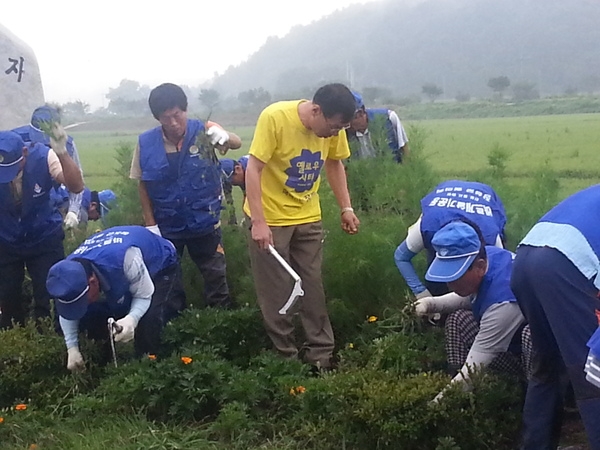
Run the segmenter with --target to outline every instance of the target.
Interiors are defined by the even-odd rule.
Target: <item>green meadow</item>
[[[446,178],[465,177],[487,166],[489,153],[496,148],[507,154],[506,175],[515,182],[528,179],[534,171],[546,167],[557,171],[560,178],[562,197],[600,181],[600,114],[575,114],[567,115],[500,118],[435,120],[409,122],[407,131],[410,139],[410,127],[415,126],[424,128],[427,135],[423,153],[428,157],[428,161],[439,174]]]
[[[545,167],[558,171],[561,184],[561,198],[600,180],[600,114],[573,114],[543,116],[473,119],[456,119],[405,121],[404,125],[409,136],[415,127],[425,131],[424,155],[437,173],[444,178],[465,178],[488,166],[488,157],[493,150],[506,154],[506,176],[514,183],[525,182],[535,170]],[[154,124],[148,121],[146,128],[135,122],[129,127],[121,122],[118,131],[105,130],[93,131],[94,123],[84,125],[81,130],[76,129],[69,131],[75,140],[80,153],[87,183],[93,189],[103,189],[111,186],[115,179],[115,172],[118,166],[115,149],[122,143],[135,146],[138,134]],[[241,149],[229,153],[228,157],[237,158],[247,153],[253,134],[253,127],[234,127],[230,129],[242,138],[243,145]]]

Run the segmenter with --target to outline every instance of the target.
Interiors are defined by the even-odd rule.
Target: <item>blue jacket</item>
[[[421,221],[421,231],[425,248],[430,252],[434,251],[431,242],[435,233],[450,221],[462,218],[468,219],[477,225],[482,232],[486,245],[494,246],[498,235],[503,239],[506,220],[506,214],[502,202],[493,189],[489,186],[482,183],[457,180],[449,180],[439,184],[435,189],[424,197],[421,201],[422,216]]]
[[[140,135],[139,140],[141,179],[145,183],[153,208],[154,217],[163,235],[170,238],[183,237],[191,233],[201,235],[210,233],[219,226],[222,196],[221,173],[218,160],[213,159],[212,150],[196,145],[197,134],[205,132],[203,122],[196,120],[188,120],[186,132],[180,152],[167,156],[161,127],[157,127]]]
[[[15,204],[9,183],[0,184],[0,241],[9,246],[23,248],[29,248],[36,247],[43,241],[51,236],[65,237],[62,228],[62,217],[50,195],[53,185],[53,180],[50,174],[47,160],[49,148],[41,144],[28,144],[28,153],[23,171],[22,200],[20,205]]]
[[[516,299],[510,288],[510,282],[512,270],[513,253],[507,250],[491,246],[486,246],[488,269],[481,283],[475,300],[472,304],[472,311],[477,322],[480,322],[483,315],[488,308],[494,304],[504,302],[515,302]]]
[[[130,285],[124,274],[124,260],[126,251],[131,247],[138,247],[141,251],[146,266],[152,279],[161,271],[177,263],[178,259],[175,249],[171,242],[159,236],[140,226],[121,226],[110,228],[93,235],[84,241],[67,259],[84,259],[90,261],[98,273],[109,310],[117,315],[128,312],[130,308],[132,299],[129,290]]]

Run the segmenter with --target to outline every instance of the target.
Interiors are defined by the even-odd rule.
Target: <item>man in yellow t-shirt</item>
[[[334,347],[334,338],[326,307],[321,274],[323,232],[318,192],[321,170],[325,169],[327,178],[341,210],[341,227],[348,234],[358,233],[359,221],[352,209],[342,160],[351,156],[344,130],[348,127],[355,111],[354,97],[349,89],[342,84],[335,83],[323,86],[317,90],[312,101],[304,100],[277,102],[267,107],[260,115],[250,149],[246,177],[247,195],[243,210],[250,217],[252,242],[249,243],[252,268],[259,303],[267,332],[277,350],[286,357],[295,358],[298,354],[291,315],[282,315],[278,313],[290,294],[293,281],[267,250],[272,244],[302,279],[305,293],[297,303],[297,308],[306,336],[304,360],[318,369],[330,369]]]

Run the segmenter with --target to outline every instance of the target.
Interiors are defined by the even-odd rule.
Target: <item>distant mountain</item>
[[[224,95],[236,95],[240,92],[261,87],[273,94],[274,98],[296,95],[309,95],[317,85],[332,81],[342,81],[357,89],[372,87],[386,88],[396,97],[420,94],[424,83],[434,83],[445,91],[443,97],[454,98],[458,93],[490,97],[492,92],[487,85],[489,79],[503,75],[509,77],[511,84],[525,83],[534,84],[541,95],[559,94],[567,90],[585,92],[600,89],[600,0],[432,0],[408,5],[399,0],[386,0],[346,8],[309,25],[295,27],[283,38],[271,38],[245,62],[228,70],[213,81],[212,87]]]

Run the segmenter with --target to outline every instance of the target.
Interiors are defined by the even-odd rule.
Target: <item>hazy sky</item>
[[[131,79],[152,87],[166,81],[194,86],[212,77],[215,72],[223,73],[230,65],[237,65],[260,48],[268,37],[274,35],[283,36],[295,25],[306,25],[337,10],[351,5],[375,2],[380,0],[212,0],[173,0],[169,1],[127,0],[88,1],[84,0],[2,0],[0,22],[31,47],[36,55],[40,68],[46,100],[62,103],[81,99],[95,107],[106,106],[108,102],[104,97],[110,87],[116,87],[122,79]]]

